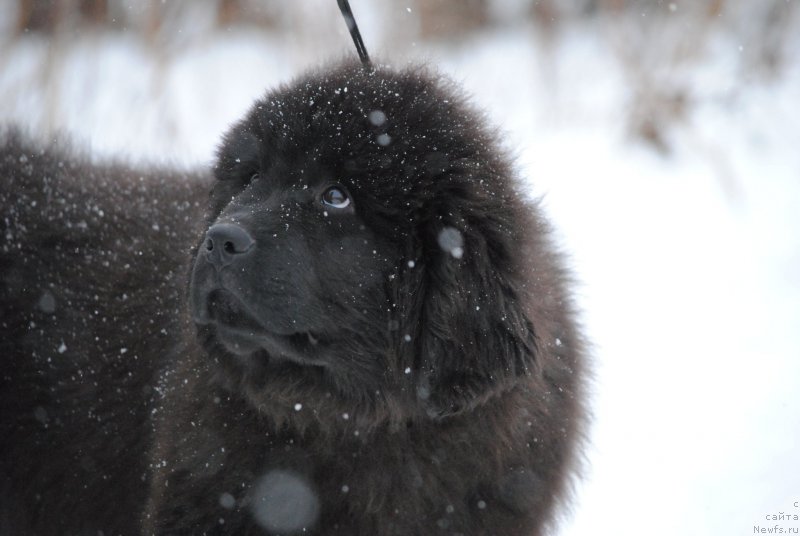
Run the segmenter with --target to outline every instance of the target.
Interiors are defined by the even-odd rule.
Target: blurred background
[[[369,51],[377,61],[401,67],[409,62],[427,62],[458,83],[501,133],[531,196],[542,198],[578,280],[577,299],[592,346],[594,377],[591,387],[593,417],[584,477],[576,487],[573,509],[564,515],[557,534],[676,535],[753,534],[769,528],[800,534],[800,250],[800,0],[350,0]],[[67,133],[96,160],[114,159],[186,167],[208,166],[221,134],[266,90],[324,62],[356,55],[334,0],[141,0],[0,0],[0,123],[15,122],[42,138]]]

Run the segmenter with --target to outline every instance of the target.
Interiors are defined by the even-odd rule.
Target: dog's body
[[[2,230],[0,253],[0,354],[3,363],[0,378],[0,440],[2,491],[0,502],[0,534],[117,534],[134,534],[148,493],[148,453],[152,440],[151,413],[161,400],[156,390],[158,368],[173,359],[181,327],[187,255],[195,235],[200,231],[208,180],[158,172],[143,172],[116,165],[98,166],[58,145],[43,147],[7,131],[0,149],[0,223]]]
[[[582,348],[560,264],[538,210],[519,195],[511,170],[492,136],[449,86],[419,68],[400,72],[348,65],[312,74],[266,96],[223,140],[215,172],[217,178],[204,219],[200,207],[209,181],[153,172],[143,175],[122,167],[98,167],[50,149],[40,150],[8,135],[0,152],[1,205],[5,243],[0,251],[2,354],[2,499],[0,533],[247,534],[541,534],[564,496],[574,464],[581,423]]]

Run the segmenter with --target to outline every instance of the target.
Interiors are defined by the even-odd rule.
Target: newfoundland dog
[[[224,136],[211,177],[91,163],[58,143],[42,146],[9,129],[0,145],[0,455],[0,534],[147,534],[538,535],[548,530],[567,493],[574,472],[584,413],[582,406],[583,352],[563,267],[539,208],[527,199],[495,135],[450,83],[422,68],[399,70],[348,63],[310,74],[267,94]]]

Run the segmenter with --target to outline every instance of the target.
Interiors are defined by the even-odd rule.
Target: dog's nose
[[[230,264],[237,258],[247,254],[252,251],[255,241],[246,230],[236,224],[228,223],[220,223],[212,226],[207,232],[204,244],[207,260],[217,268],[221,268]]]

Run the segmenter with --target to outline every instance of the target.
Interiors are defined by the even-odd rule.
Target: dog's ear
[[[452,181],[440,198],[439,205],[431,208],[421,239],[421,296],[417,351],[417,396],[430,417],[441,418],[472,409],[512,385],[518,376],[532,374],[536,365],[536,338],[531,320],[526,313],[527,294],[524,260],[524,229],[517,228],[526,221],[522,204],[515,198],[503,197],[496,192],[487,191],[475,182]]]

